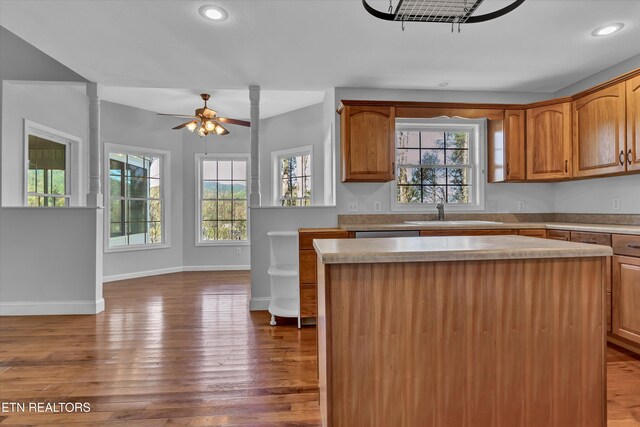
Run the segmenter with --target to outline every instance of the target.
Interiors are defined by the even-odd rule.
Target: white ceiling
[[[195,109],[203,106],[203,102],[200,96],[201,93],[208,93],[212,96],[207,105],[217,111],[219,116],[240,119],[249,119],[250,103],[248,90],[218,90],[204,89],[200,90],[182,89],[121,87],[106,86],[103,91],[102,99],[108,101],[166,114],[193,114]],[[324,95],[322,91],[261,90],[260,101],[260,117],[264,119],[277,115],[322,102]]]
[[[307,91],[320,91],[332,87],[372,87],[422,89],[438,89],[438,82],[449,81],[448,90],[471,90],[553,92],[640,53],[640,0],[528,0],[513,12],[494,21],[463,26],[461,33],[453,32],[447,24],[409,23],[403,33],[398,23],[381,21],[367,14],[359,0],[219,0],[203,1],[181,0],[0,0],[0,24],[90,80],[114,87],[106,91],[111,99],[157,111],[188,112],[198,105],[198,91],[183,88],[206,88],[214,94],[213,106],[224,115],[243,117],[248,114],[247,87],[254,83],[266,90],[304,91],[264,95],[263,111],[285,111],[292,106],[305,105],[319,95]],[[197,9],[204,4],[217,4],[229,11],[230,20],[218,24],[201,19]],[[596,39],[589,35],[594,28],[613,21],[625,23],[624,30],[610,37]],[[498,9],[511,1],[486,0],[477,13]],[[386,10],[389,1],[371,1],[379,10]],[[120,89],[116,88],[168,88],[181,90]],[[246,105],[234,109],[241,97]],[[267,107],[270,96],[274,105]]]

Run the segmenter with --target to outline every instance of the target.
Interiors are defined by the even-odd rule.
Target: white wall
[[[268,231],[296,231],[300,228],[305,227],[311,228],[316,227],[337,227],[337,209],[333,207],[263,207],[250,209],[251,217],[251,295],[250,310],[267,310],[270,298],[270,279],[267,273],[270,262],[270,243],[267,235]]]
[[[227,268],[249,268],[250,260],[250,248],[247,244],[210,246],[196,246],[195,216],[196,202],[196,183],[195,154],[204,153],[214,154],[219,153],[250,154],[250,132],[248,127],[228,125],[230,134],[221,137],[209,136],[203,139],[196,134],[181,130],[183,153],[183,215],[184,221],[183,248],[184,266],[190,266],[209,267],[222,269]],[[263,175],[263,186],[265,180]],[[239,249],[240,254],[236,254]]]
[[[63,132],[79,137],[82,141],[79,148],[80,161],[71,165],[73,180],[72,191],[79,196],[78,200],[84,205],[88,180],[88,99],[85,94],[85,84],[28,82],[20,82],[4,81],[2,95],[3,99],[2,144],[2,206],[23,206],[24,152],[24,118]]]
[[[336,164],[340,166],[340,123],[339,116],[335,111],[343,99],[350,100],[386,100],[435,102],[524,103],[536,102],[549,96],[544,94],[440,91],[400,90],[349,88],[336,88],[332,112],[325,102],[324,113],[333,115],[336,144]],[[495,212],[518,212],[518,201],[524,201],[525,209],[519,212],[551,212],[554,208],[554,193],[553,184],[538,184],[528,183],[526,184],[486,184],[486,202],[495,202],[495,209],[488,209],[491,204],[487,203],[487,210]],[[358,213],[391,213],[391,183],[341,183],[338,169],[337,200],[337,207],[340,214],[347,213],[347,203],[351,201],[358,201]],[[374,204],[378,200],[381,204],[381,211],[374,212]],[[325,117],[325,123],[332,120]]]
[[[99,231],[102,225],[102,210],[93,208],[61,208],[2,208],[3,224],[8,225],[2,229],[2,267],[0,271],[0,315],[51,314],[95,314],[105,309],[102,297],[102,235]]]
[[[585,213],[608,214],[640,214],[640,174],[624,176],[590,179],[555,184],[554,203],[556,213]],[[619,210],[613,210],[614,199],[618,199],[620,206]]]
[[[262,120],[260,124],[261,191],[263,206],[272,206],[274,193],[273,182],[274,171],[271,156],[272,151],[277,151],[311,145],[313,149],[312,162],[313,169],[312,174],[312,205],[323,204],[324,185],[323,142],[324,131],[323,126],[323,107],[321,103]]]
[[[104,143],[112,143],[163,150],[171,152],[171,180],[170,184],[171,196],[171,247],[165,248],[108,253],[104,253],[104,276],[119,276],[134,273],[181,268],[183,264],[183,186],[182,132],[170,130],[175,125],[173,120],[158,116],[154,113],[148,111],[113,103],[101,102],[101,138]],[[102,187],[108,189],[108,185]]]

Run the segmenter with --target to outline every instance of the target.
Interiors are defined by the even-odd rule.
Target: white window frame
[[[236,153],[195,153],[195,200],[196,204],[195,209],[195,246],[246,246],[250,245],[250,216],[249,203],[250,181],[250,174],[251,168],[249,155]],[[247,219],[247,240],[202,240],[202,165],[204,160],[217,161],[246,161],[246,167],[247,199],[246,197],[247,209],[246,217]]]
[[[28,199],[29,147],[29,135],[41,137],[66,146],[65,161],[65,182],[66,192],[65,197],[68,202],[65,207],[76,206],[80,205],[79,195],[80,191],[79,186],[79,173],[80,169],[79,164],[80,155],[79,151],[82,143],[82,139],[78,137],[24,118],[24,155],[23,162],[24,166],[23,175],[23,206],[28,207]],[[32,195],[45,197],[54,195],[34,193]],[[33,206],[32,208],[42,208]]]
[[[163,249],[171,247],[171,175],[170,171],[171,159],[171,153],[167,151],[135,146],[112,143],[105,143],[103,157],[103,185],[102,185],[105,210],[104,219],[104,253],[112,253],[144,250]],[[124,154],[140,156],[156,157],[160,158],[160,181],[162,200],[162,242],[110,247],[110,203],[111,199],[110,194],[109,176],[110,170],[110,153]]]
[[[310,145],[271,152],[272,176],[272,202],[274,206],[289,208],[309,207],[307,206],[281,206],[281,200],[282,196],[280,182],[281,184],[282,174],[280,168],[280,160],[283,158],[297,157],[298,156],[309,155],[310,161],[309,165],[310,169],[311,182],[312,186],[311,189],[310,206],[314,205],[315,190],[314,189],[315,178],[313,164],[314,164],[313,151],[313,146]]]
[[[487,130],[486,119],[469,119],[440,117],[431,119],[396,119],[396,132],[410,130],[417,131],[422,129],[429,130],[449,130],[453,127],[461,130],[470,131],[469,152],[469,160],[472,172],[472,203],[466,204],[445,203],[445,212],[485,211],[485,199],[486,169],[485,165]],[[437,212],[436,203],[398,204],[397,199],[397,178],[391,182],[391,199],[390,203],[391,211],[406,212]],[[396,162],[396,150],[397,142],[394,136],[394,162]]]

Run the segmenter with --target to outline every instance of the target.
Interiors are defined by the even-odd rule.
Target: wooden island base
[[[375,426],[488,426],[585,427],[606,425],[604,301],[606,257],[560,258],[472,261],[323,264],[321,255],[318,260],[318,338],[321,416],[324,426],[338,427]]]

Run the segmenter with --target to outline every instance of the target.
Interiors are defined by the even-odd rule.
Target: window
[[[397,166],[393,206],[399,210],[433,206],[439,203],[444,203],[455,209],[483,209],[483,195],[481,159],[481,136],[484,129],[484,121],[456,119],[438,119],[438,121],[424,120],[420,122],[399,120],[396,135],[396,162]]]
[[[63,207],[72,205],[72,193],[77,193],[77,189],[72,192],[71,167],[72,159],[78,155],[74,152],[78,149],[79,138],[64,133],[30,121],[25,119],[25,159],[26,157],[24,204],[29,207]]]
[[[248,233],[247,220],[248,214],[247,203],[248,161],[246,156],[236,155],[220,156],[197,155],[197,191],[198,195],[197,222],[197,244],[237,243],[237,241],[248,242]]]
[[[169,154],[165,152],[153,151],[140,151],[122,146],[110,145],[108,152],[108,170],[106,174],[109,185],[107,195],[108,219],[107,223],[108,231],[108,249],[131,249],[167,246],[166,213],[165,181],[167,182],[165,170]]]
[[[274,205],[279,206],[310,206],[312,194],[312,145],[300,148],[275,152],[272,153],[272,159],[274,175]]]

